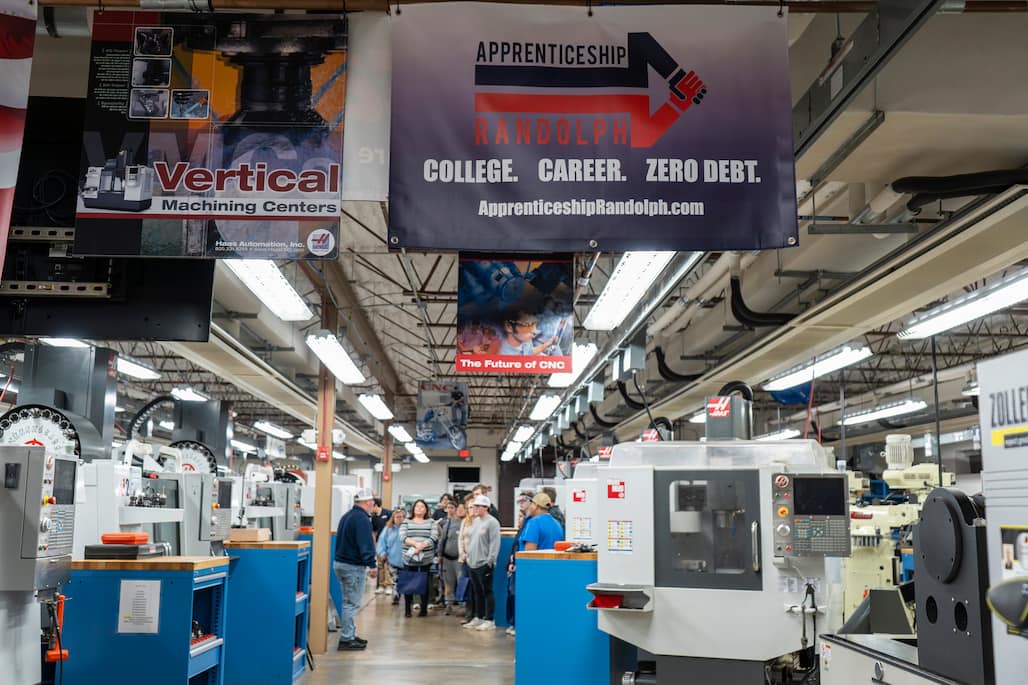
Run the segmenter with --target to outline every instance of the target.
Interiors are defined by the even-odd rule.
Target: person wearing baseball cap
[[[340,519],[337,529],[333,569],[340,582],[342,594],[342,612],[338,650],[363,650],[368,642],[356,635],[355,620],[364,591],[366,575],[377,577],[377,563],[371,519],[371,512],[374,507],[374,495],[370,489],[360,489],[354,498],[353,508]]]
[[[467,563],[469,567],[474,598],[475,618],[463,627],[485,632],[495,629],[494,617],[495,601],[493,589],[493,575],[500,547],[500,524],[490,513],[491,501],[484,495],[477,495],[472,502],[475,517],[472,524],[466,549]]]
[[[534,496],[529,507],[530,518],[526,521],[520,540],[523,551],[542,550],[553,550],[556,543],[564,538],[563,530],[559,524],[549,513],[552,502],[549,496],[543,491]]]

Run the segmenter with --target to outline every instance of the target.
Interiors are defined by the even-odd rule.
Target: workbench
[[[63,683],[71,685],[223,685],[229,559],[225,557],[157,557],[140,560],[77,560],[72,562],[71,581],[65,588],[68,600],[61,646],[69,651],[69,659],[64,663]]]
[[[592,685],[609,682],[610,657],[609,636],[598,629],[596,612],[586,609],[593,596],[584,588],[597,580],[597,553],[576,554],[547,550],[518,552],[516,556],[516,591],[515,595],[517,626],[515,650],[515,685],[528,685],[541,682],[558,682],[564,685]]]
[[[226,623],[225,685],[291,685],[306,673],[306,652],[310,601],[311,543],[307,541],[269,541],[265,542],[226,542],[224,548],[233,562],[228,587],[234,602]]]

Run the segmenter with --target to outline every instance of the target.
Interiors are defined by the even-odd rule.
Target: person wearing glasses
[[[553,345],[558,342],[559,338],[554,336],[536,344],[534,342],[538,334],[537,327],[539,319],[535,315],[520,311],[516,315],[503,322],[504,337],[501,343],[499,355],[542,355]]]

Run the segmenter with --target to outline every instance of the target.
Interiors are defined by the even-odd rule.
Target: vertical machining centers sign
[[[152,12],[103,12],[95,15],[74,252],[84,255],[335,259],[338,242],[347,36],[344,18],[337,16],[180,14]]]
[[[599,7],[590,19],[581,8],[462,3],[408,7],[393,19],[393,72],[390,189],[390,244],[412,248],[531,251],[663,249],[686,250],[765,249],[796,245],[797,236],[786,22],[773,7]]]

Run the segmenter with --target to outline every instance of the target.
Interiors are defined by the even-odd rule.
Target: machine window
[[[53,495],[58,505],[69,505],[74,503],[75,489],[76,463],[72,461],[57,459],[54,466],[54,480]]]
[[[842,478],[808,477],[794,476],[794,511],[797,516],[844,516],[846,512],[847,496],[847,482]]]
[[[678,572],[706,574],[742,574],[747,567],[750,532],[746,524],[745,497],[745,482],[728,479],[675,481],[670,484],[670,503],[669,522],[672,550],[671,560],[673,569]]]

